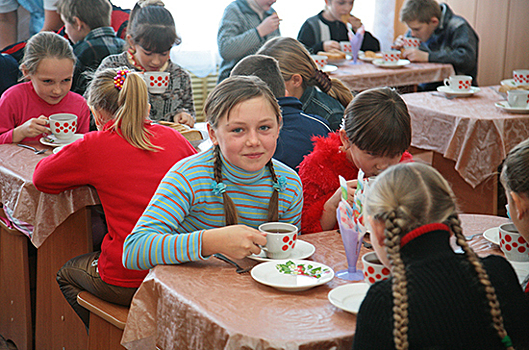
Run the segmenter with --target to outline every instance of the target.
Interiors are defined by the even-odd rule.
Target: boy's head
[[[235,76],[239,75],[246,76],[257,76],[266,83],[276,98],[285,97],[285,83],[280,70],[277,60],[272,57],[261,55],[251,55],[242,59],[231,71],[231,76]]]
[[[435,30],[439,26],[442,13],[439,3],[435,0],[407,0],[401,9],[400,14],[400,21],[406,23],[412,32],[412,36],[420,39],[421,41],[426,42],[431,36]]]
[[[398,163],[402,155],[409,147],[411,143],[411,121],[406,104],[394,89],[385,87],[367,90],[357,95],[345,110],[344,125],[340,131],[340,135],[344,148],[349,152],[348,156],[358,168],[362,169],[367,177],[376,175],[391,165]]]
[[[73,43],[76,43],[84,39],[91,30],[101,27],[107,27],[111,25],[112,6],[108,0],[59,0],[56,5],[57,7],[57,11],[61,16],[61,18],[65,24],[65,29],[68,36]]]

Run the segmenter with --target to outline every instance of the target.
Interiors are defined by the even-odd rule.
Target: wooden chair
[[[30,277],[29,267],[28,244],[29,238],[17,230],[8,226],[3,209],[0,205],[0,324],[0,333],[6,340],[10,340],[16,345],[19,350],[31,350],[33,346],[33,334],[31,304]]]

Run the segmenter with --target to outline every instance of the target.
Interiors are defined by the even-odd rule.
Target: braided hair
[[[396,349],[408,349],[410,345],[408,341],[409,318],[408,309],[408,290],[405,264],[401,257],[401,238],[409,232],[421,226],[433,223],[446,223],[455,234],[457,243],[463,250],[468,263],[476,272],[476,281],[484,287],[493,326],[507,349],[513,349],[504,327],[500,307],[495,291],[483,266],[475,253],[468,244],[463,234],[457,212],[455,197],[447,181],[432,167],[419,163],[402,163],[389,168],[379,176],[370,190],[365,207],[366,215],[385,222],[385,248],[391,265],[392,277],[394,340]]]

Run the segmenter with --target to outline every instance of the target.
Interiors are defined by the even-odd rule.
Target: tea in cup
[[[327,56],[319,55],[311,55],[311,57],[315,62],[318,67],[318,69],[322,70],[327,64],[328,58]]]
[[[467,75],[453,75],[455,76],[451,76],[448,78],[444,79],[444,85],[450,87],[452,90],[457,91],[466,91],[470,90],[472,82],[472,77]]]
[[[509,90],[508,93],[508,103],[510,107],[523,108],[527,108],[529,104],[529,91],[527,90]]]
[[[342,52],[347,53],[352,53],[352,49],[351,44],[349,41],[341,41],[340,44],[340,48]]]
[[[514,224],[510,223],[506,223],[499,226],[499,230],[500,248],[505,255],[506,259],[512,261],[518,261],[525,262],[529,261],[529,246],[523,237],[518,231]]]
[[[420,39],[412,37],[404,37],[403,40],[403,47],[406,49],[418,49],[420,45],[421,41]]]
[[[529,85],[529,70],[524,69],[520,69],[518,70],[514,70],[513,73],[513,78],[515,85]]]
[[[266,223],[259,226],[259,231],[266,233],[267,243],[262,249],[265,251],[267,257],[273,259],[280,259],[287,258],[290,256],[292,249],[294,249],[297,238],[298,228],[294,225],[281,222],[269,222],[271,223]]]
[[[365,282],[369,284],[373,284],[376,282],[388,279],[390,276],[390,270],[380,261],[375,252],[370,252],[363,255],[362,258],[364,278]]]
[[[77,121],[78,117],[76,115],[68,113],[60,113],[54,114],[48,117],[49,126],[50,130],[55,137],[59,141],[68,141],[73,137],[77,130]]]
[[[165,92],[169,84],[170,73],[168,72],[151,71],[153,72],[146,72],[142,75],[147,85],[148,91],[153,94],[160,94]]]
[[[390,51],[385,51],[382,53],[384,62],[387,64],[395,64],[399,62],[401,52],[398,50],[388,50]]]

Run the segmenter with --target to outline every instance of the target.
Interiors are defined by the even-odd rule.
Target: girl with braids
[[[395,90],[390,88],[377,88],[365,91],[356,96],[346,110],[342,129],[325,137],[314,137],[314,150],[304,158],[299,167],[299,174],[303,184],[304,200],[302,219],[302,233],[310,233],[337,229],[336,213],[341,197],[339,174],[348,181],[348,198],[352,207],[358,178],[375,176],[391,165],[404,161],[410,161],[412,157],[407,151],[411,141],[411,121],[406,104]]]
[[[332,130],[335,131],[339,129],[342,122],[344,110],[353,98],[351,91],[339,80],[334,78],[330,78],[327,73],[320,71],[309,53],[301,43],[294,38],[286,37],[277,37],[266,42],[256,54],[260,54],[273,57],[278,60],[281,72],[285,81],[288,96],[292,96],[298,98],[303,104],[302,108],[305,113],[317,115],[328,121]]]
[[[510,151],[504,162],[500,179],[505,189],[508,205],[508,210],[509,216],[518,230],[525,240],[529,242],[529,150],[529,138],[519,144]],[[529,293],[529,284],[528,282],[529,276],[527,276],[522,285],[526,293]]]
[[[148,204],[162,178],[176,162],[197,152],[189,142],[174,129],[151,123],[149,119],[149,105],[146,85],[141,76],[126,70],[109,68],[97,72],[87,89],[87,97],[99,131],[88,133],[84,138],[64,147],[61,151],[45,158],[37,164],[33,179],[36,188],[47,193],[57,193],[84,185],[91,185],[97,190],[106,218],[108,232],[103,239],[101,250],[74,258],[67,262],[58,273],[57,280],[66,299],[88,327],[89,321],[89,311],[77,304],[76,297],[81,291],[86,290],[102,299],[121,305],[129,305],[132,297],[148,272],[124,269],[121,261],[124,239],[130,232]]]
[[[353,349],[527,349],[529,345],[529,300],[520,288],[516,274],[510,264],[502,257],[493,255],[480,259],[469,246],[462,232],[454,196],[447,181],[433,168],[419,163],[394,165],[379,176],[371,187],[364,207],[371,227],[372,243],[379,258],[392,271],[392,277],[388,280],[378,282],[371,286],[359,310]],[[449,241],[451,233],[455,235],[456,241],[464,253],[459,255],[453,251]]]
[[[232,76],[223,81],[209,94],[204,107],[209,135],[214,147],[181,161],[175,165],[162,181],[149,205],[124,243],[123,264],[130,269],[148,269],[158,264],[178,264],[191,261],[204,260],[216,253],[221,253],[237,259],[260,253],[260,246],[266,244],[266,236],[256,229],[261,224],[268,221],[281,221],[300,226],[301,210],[303,203],[301,182],[295,171],[272,158],[275,151],[281,123],[281,113],[276,99],[265,83],[255,76]]]

